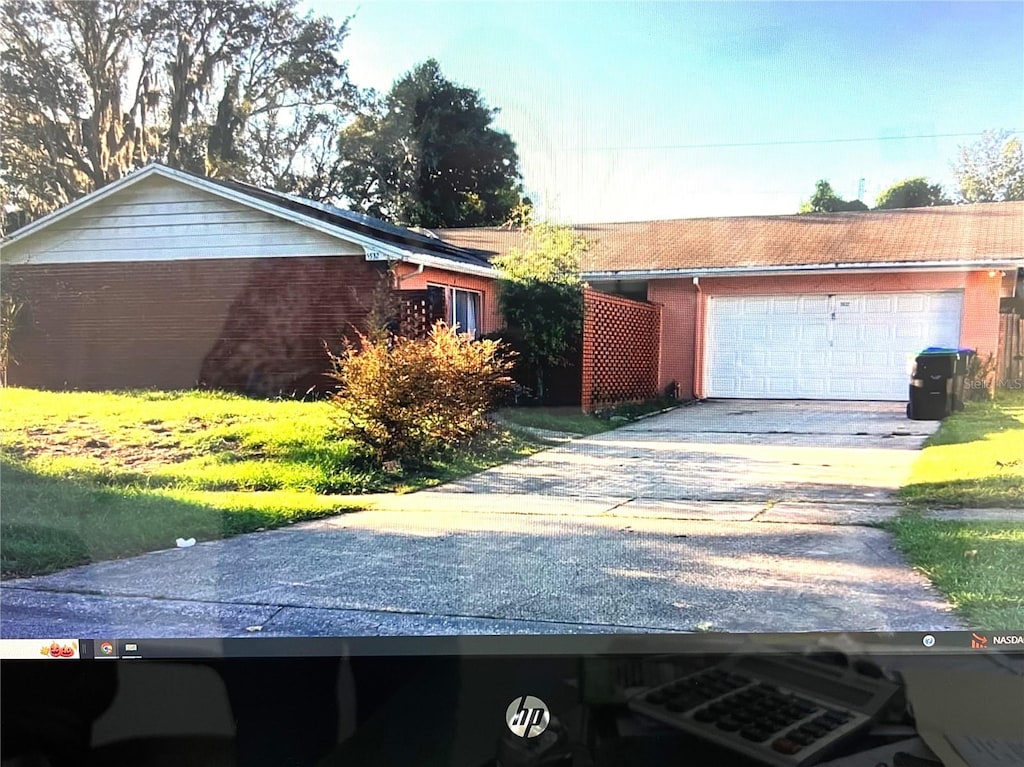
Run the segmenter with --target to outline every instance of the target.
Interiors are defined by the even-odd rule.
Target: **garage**
[[[908,362],[921,349],[930,346],[960,346],[963,293],[958,291],[876,293],[709,296],[707,304],[705,371],[705,396],[728,398],[902,400],[907,396]]]

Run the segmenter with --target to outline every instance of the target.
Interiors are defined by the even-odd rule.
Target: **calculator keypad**
[[[838,709],[826,709],[815,702],[795,694],[783,691],[773,685],[754,681],[742,675],[716,668],[674,682],[646,693],[642,699],[649,705],[661,708],[677,717],[686,717],[701,725],[745,740],[784,755],[795,755],[829,735],[853,719],[853,713]]]

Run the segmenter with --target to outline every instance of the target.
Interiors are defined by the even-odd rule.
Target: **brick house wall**
[[[322,341],[340,342],[342,337],[363,326],[377,287],[386,276],[382,266],[354,256],[304,257],[4,266],[4,283],[29,297],[13,334],[9,383],[36,388],[96,390],[138,388],[181,389],[200,385],[259,394],[304,390],[320,379],[328,364]]]
[[[693,397],[696,351],[702,324],[698,323],[698,313],[701,307],[697,290],[690,279],[673,279],[669,280],[652,280],[648,286],[648,300],[662,307],[662,331],[660,339],[660,363],[658,387],[662,391],[673,381],[679,385],[679,396],[684,399]]]

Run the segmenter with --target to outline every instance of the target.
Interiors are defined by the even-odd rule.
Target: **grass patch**
[[[501,420],[516,426],[583,435],[591,435],[614,429],[616,424],[589,414],[582,413],[579,407],[568,406],[564,407],[523,406],[505,408],[498,412]]]
[[[442,455],[415,471],[405,474],[394,485],[393,489],[398,492],[410,492],[439,485],[539,452],[549,446],[508,431],[501,431],[490,434],[480,435],[465,448]]]
[[[635,420],[643,416],[659,412],[666,409],[679,406],[679,401],[673,398],[661,397],[640,402],[626,403],[610,408],[600,410],[595,414],[600,418],[607,420],[614,419],[625,419],[629,421]]]
[[[113,487],[177,488],[199,490],[289,490],[342,493],[372,492],[387,489],[375,474],[354,469],[354,442],[337,437],[334,406],[326,402],[268,401],[215,392],[133,392],[123,393],[49,392],[9,388],[3,392],[3,410],[0,414],[0,452],[41,475],[82,479]]]
[[[325,402],[267,401],[214,392],[135,392],[113,393],[49,392],[11,388],[0,391],[0,503],[3,513],[0,535],[0,572],[6,577],[38,574],[88,562],[121,557],[173,546],[177,536],[209,540],[334,514],[359,507],[358,499],[336,497],[340,494],[415,490],[481,470],[540,449],[534,442],[502,433],[483,435],[467,448],[451,450],[415,470],[386,472],[360,461],[356,443],[337,436],[335,406]]]
[[[0,568],[4,577],[33,575],[100,560],[130,556],[155,549],[173,547],[176,537],[210,540],[335,514],[358,507],[352,500],[297,492],[200,492],[176,489],[117,488],[100,486],[87,480],[42,475],[6,460],[0,464],[0,504],[4,510],[0,527]]]
[[[968,403],[966,410],[952,415],[943,421],[938,431],[926,441],[924,449],[914,466],[910,480],[901,490],[901,497],[913,506],[992,507],[1004,506],[1024,508],[1024,392],[1000,392],[993,401]]]
[[[926,519],[914,512],[883,525],[894,534],[898,544],[914,565],[927,575],[938,588],[949,597],[952,603],[970,627],[988,630],[1017,629],[1024,623],[1024,525],[1011,522],[959,522]]]
[[[584,435],[591,435],[609,431],[645,415],[658,412],[670,407],[678,406],[679,402],[674,399],[661,398],[644,402],[629,403],[601,410],[593,414],[582,413],[579,407],[572,406],[558,407],[527,406],[503,408],[499,414],[504,421],[517,426]]]

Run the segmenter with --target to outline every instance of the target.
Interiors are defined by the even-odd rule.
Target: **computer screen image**
[[[301,678],[389,710],[372,679],[415,698],[446,675],[421,659],[470,657],[449,690],[497,679],[478,703],[496,729],[449,764],[498,764],[589,763],[567,743],[624,763],[581,733],[592,720],[565,701],[618,707],[617,732],[687,731],[761,764],[812,764],[899,709],[917,654],[981,673],[1024,643],[1024,207],[1022,6],[1007,3],[699,4],[316,3],[10,4],[4,10],[0,396],[0,646],[4,660],[118,668],[44,674],[72,700],[93,689],[96,710],[80,717],[95,746],[118,742],[117,712],[141,712],[141,691],[181,673],[226,700],[200,732],[233,739],[232,710],[257,734],[269,716],[250,699],[261,659],[308,656]],[[316,719],[330,730],[317,759],[369,721],[335,700]],[[783,712],[771,730],[736,718],[759,708]],[[531,677],[525,657],[548,658]],[[15,688],[29,696],[33,670]]]
[[[1024,671],[1024,163],[1020,119],[1024,93],[1024,11],[1009,3],[302,3],[21,3],[4,6],[0,155],[0,646],[4,764],[459,765],[463,767],[656,764],[1006,767],[1024,762]]]

